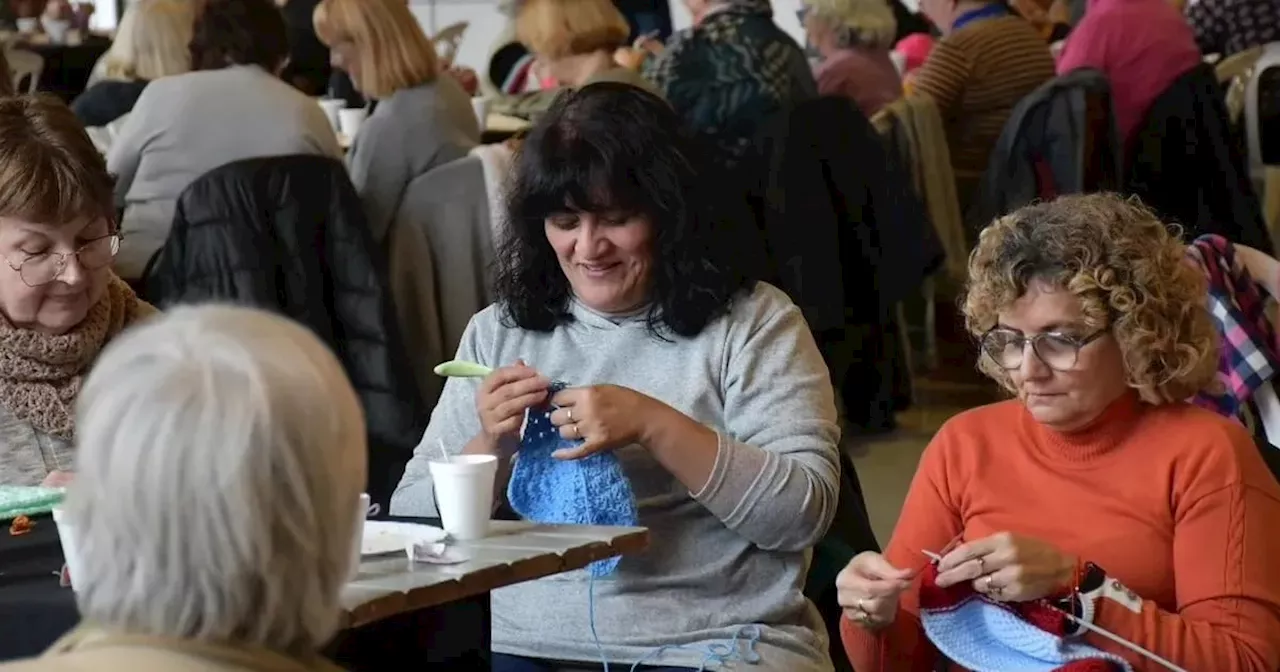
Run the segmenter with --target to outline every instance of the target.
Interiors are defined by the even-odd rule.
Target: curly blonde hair
[[[1070,292],[1080,300],[1085,325],[1093,329],[1109,328],[1123,355],[1129,385],[1137,390],[1144,401],[1154,404],[1182,401],[1214,384],[1218,360],[1218,337],[1205,307],[1206,280],[1186,259],[1178,228],[1168,226],[1140,202],[1111,194],[1067,195],[1052,201],[1030,205],[995,221],[983,231],[969,260],[968,281],[963,306],[967,331],[979,338],[998,323],[998,313],[1009,308],[1035,280]],[[1015,392],[1007,372],[982,355],[978,369],[1010,391]]]

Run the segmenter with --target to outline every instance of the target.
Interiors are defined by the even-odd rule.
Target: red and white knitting
[[[974,672],[1130,672],[1131,666],[1121,658],[1091,646],[1074,636],[1076,628],[1064,612],[1042,601],[1011,603],[998,601],[974,590],[969,581],[945,588],[936,585],[937,567],[931,562],[922,572],[919,597],[921,622],[926,635],[936,648],[952,662]],[[1084,600],[1086,610],[1093,601]]]

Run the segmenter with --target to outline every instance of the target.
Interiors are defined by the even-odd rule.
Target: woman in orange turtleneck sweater
[[[1216,368],[1216,336],[1204,307],[1204,279],[1183,261],[1184,247],[1149,210],[1111,195],[1071,196],[1023,209],[988,226],[971,258],[964,310],[967,328],[982,341],[980,368],[1018,398],[972,410],[949,421],[926,449],[885,555],[863,552],[839,577],[843,642],[855,670],[935,670],[939,656],[920,627],[917,573],[929,561],[921,551],[944,551],[935,582],[944,587],[967,582],[990,599],[1013,602],[1049,599],[1094,624],[1193,672],[1275,672],[1280,666],[1280,491],[1248,433],[1235,422],[1179,401],[1212,383]],[[1084,643],[1124,658],[1138,670],[1163,670],[1159,664],[1084,629]]]

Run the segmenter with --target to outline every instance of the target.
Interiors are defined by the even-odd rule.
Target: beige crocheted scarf
[[[125,282],[112,274],[105,295],[89,311],[85,319],[73,330],[56,336],[14,326],[0,315],[0,404],[20,419],[31,423],[38,430],[70,441],[74,436],[74,403],[80,389],[83,377],[106,343],[131,323],[154,312],[154,308],[139,299]]]

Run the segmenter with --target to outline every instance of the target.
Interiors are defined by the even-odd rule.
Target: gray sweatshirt
[[[662,341],[647,332],[643,317],[609,318],[574,302],[571,321],[546,334],[505,327],[495,305],[474,316],[464,335],[456,357],[492,366],[508,365],[520,357],[547,376],[575,385],[616,384],[653,396],[720,433],[719,455],[707,484],[692,494],[637,444],[616,450],[636,497],[641,525],[650,529],[652,544],[646,553],[624,557],[614,575],[594,581],[596,629],[607,660],[628,666],[665,645],[689,645],[688,649],[671,649],[646,664],[699,667],[710,644],[727,645],[742,626],[760,624],[759,664],[727,667],[765,672],[826,672],[832,669],[824,627],[814,606],[801,594],[812,548],[832,521],[838,490],[838,421],[828,372],[799,309],[780,290],[762,283],[694,338]],[[493,592],[493,651],[558,660],[601,661],[589,629],[587,573],[575,571]],[[435,515],[428,464],[440,439],[450,451],[458,451],[481,430],[473,403],[478,381],[449,379],[418,449],[391,501],[392,514]]]
[[[126,207],[122,223],[124,237],[114,265],[118,274],[127,279],[139,278],[150,256],[164,244],[171,227],[177,199],[190,183],[214,168],[242,159],[295,154],[318,154],[340,159],[342,154],[329,121],[316,102],[258,66],[231,66],[217,70],[200,71],[164,78],[149,83],[114,140],[107,158],[108,169],[116,176],[116,201]]]
[[[482,139],[479,124],[468,96],[454,77],[443,75],[433,82],[401,90],[379,102],[355,139],[346,159],[352,181],[361,197],[374,240],[383,244],[409,183],[437,167],[465,156]]]

